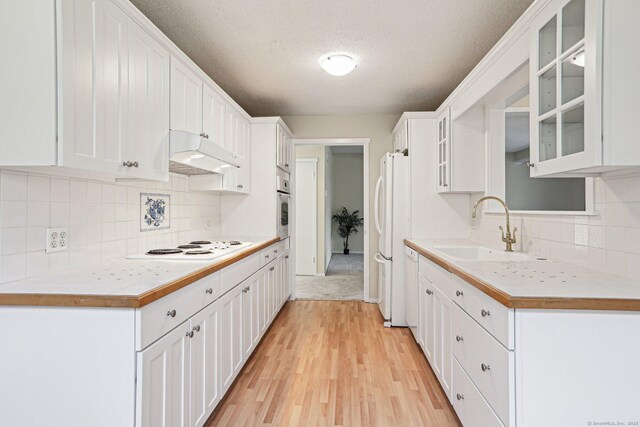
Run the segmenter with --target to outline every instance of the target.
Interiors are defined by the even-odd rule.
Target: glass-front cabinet
[[[634,28],[640,15],[640,2],[636,0],[551,0],[536,19],[531,30],[530,73],[531,101],[531,138],[530,142],[531,162],[531,176],[566,175],[572,174],[589,175],[640,163],[640,150],[629,147],[638,143],[619,137],[607,139],[607,127],[615,126],[621,117],[629,115],[629,108],[639,109],[624,99],[626,91],[638,91],[638,79],[629,78],[631,69],[638,68],[640,55],[634,54],[637,49],[640,33]],[[635,125],[626,120],[617,127],[618,136],[631,135]]]
[[[438,175],[437,179],[438,185],[438,192],[447,192],[451,191],[450,182],[450,130],[450,109],[446,108],[444,112],[438,118],[438,145],[438,158],[437,167]]]

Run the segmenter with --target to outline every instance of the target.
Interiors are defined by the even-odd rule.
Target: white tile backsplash
[[[594,216],[576,215],[534,215],[512,214],[512,225],[518,227],[518,237],[517,249],[523,251],[637,280],[640,279],[640,172],[626,176],[606,175],[595,180],[595,207],[599,214]],[[476,227],[471,233],[472,237],[497,247],[501,246],[500,231],[496,228],[504,223],[504,215],[482,213],[476,223]],[[480,196],[474,196],[473,203]]]
[[[142,252],[154,247],[173,246],[193,239],[214,238],[220,235],[221,198],[218,194],[189,192],[186,177],[173,175],[168,183],[149,183],[143,182],[109,183],[97,181],[0,170],[0,283],[62,270],[72,267],[101,263],[124,257],[128,254]],[[170,229],[140,233],[140,193],[159,192],[171,195],[171,220]],[[46,227],[69,226],[69,251],[51,254],[45,254],[45,239]],[[205,218],[212,218],[215,226],[210,230],[205,230]]]

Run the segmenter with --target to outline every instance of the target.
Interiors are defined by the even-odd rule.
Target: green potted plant
[[[338,223],[338,233],[341,238],[343,238],[343,242],[344,254],[349,254],[349,235],[357,233],[359,228],[363,227],[364,223],[364,218],[359,218],[359,209],[350,213],[344,205],[340,211],[332,216],[332,220]]]

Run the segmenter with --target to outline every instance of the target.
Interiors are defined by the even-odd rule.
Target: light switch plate
[[[57,227],[55,228],[46,228],[46,240],[45,253],[51,253],[68,251],[68,242],[69,236],[67,227]]]

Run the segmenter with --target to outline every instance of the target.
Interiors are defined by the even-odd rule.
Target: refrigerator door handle
[[[382,236],[382,229],[380,223],[379,212],[380,208],[379,204],[380,200],[379,199],[380,191],[383,179],[381,175],[377,180],[374,196],[374,216],[375,224],[378,234]]]
[[[374,256],[374,260],[379,263],[381,264],[385,264],[386,261],[389,261],[383,257],[380,253],[376,253]]]

